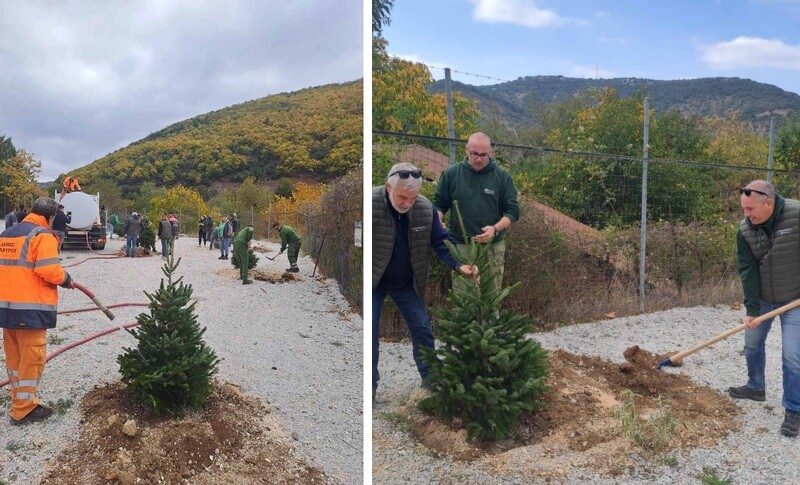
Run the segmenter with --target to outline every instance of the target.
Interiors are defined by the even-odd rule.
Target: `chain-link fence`
[[[735,258],[735,233],[742,218],[739,189],[754,179],[768,179],[767,168],[712,164],[681,160],[648,159],[646,237],[641,239],[644,158],[593,153],[583,153],[497,144],[494,158],[511,173],[520,192],[521,219],[511,226],[507,238],[504,284],[519,284],[506,301],[506,305],[546,323],[586,321],[638,313],[642,304],[646,312],[681,306],[729,304],[742,299]],[[432,278],[426,295],[435,324],[435,308],[445,304],[451,276],[450,271],[437,262],[432,265]],[[771,181],[781,196],[800,199],[800,172],[774,170]],[[407,334],[402,317],[390,306],[382,318],[382,335],[398,338]],[[396,152],[403,143],[427,144],[427,138],[382,134]],[[640,290],[640,248],[645,241],[644,294]],[[427,171],[427,157],[437,163],[436,155],[427,155],[414,160]]]
[[[317,272],[333,278],[338,282],[342,293],[354,309],[361,313],[363,284],[363,245],[356,246],[356,225],[360,229],[363,225],[363,195],[362,170],[357,170],[327,185],[318,205],[278,211],[268,209],[262,216],[260,222],[265,228],[270,228],[276,222],[289,225],[298,231],[302,239],[302,247],[318,264]],[[270,235],[273,240],[278,241],[276,232],[272,231]],[[315,270],[309,267],[308,275]]]

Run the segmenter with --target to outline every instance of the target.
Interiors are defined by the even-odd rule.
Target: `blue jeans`
[[[373,326],[372,347],[373,351],[372,358],[372,383],[373,391],[377,388],[379,377],[378,369],[379,353],[380,317],[384,299],[388,294],[396,304],[406,323],[412,339],[412,353],[420,376],[424,379],[428,376],[430,365],[425,363],[420,360],[419,350],[420,346],[434,349],[434,340],[433,333],[428,320],[427,310],[423,302],[416,295],[412,286],[403,289],[386,292],[377,288],[372,291],[372,314]]]
[[[782,335],[783,399],[782,403],[784,408],[796,412],[800,412],[800,308],[796,308],[780,315]],[[762,322],[758,327],[751,329],[745,329],[745,355],[748,371],[748,379],[747,386],[756,390],[765,390],[765,343],[774,318]],[[764,314],[789,302],[775,303],[761,302],[760,314]]]
[[[136,249],[138,244],[138,234],[127,234],[126,237],[126,256],[135,257],[136,253]]]
[[[172,241],[174,240],[168,239],[161,239],[162,257],[167,257],[172,251],[171,252]]]
[[[220,246],[221,256],[226,257],[230,256],[229,255],[229,251],[231,243],[231,239],[229,238],[222,238],[220,244]]]

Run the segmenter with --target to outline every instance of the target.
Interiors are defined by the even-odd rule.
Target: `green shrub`
[[[248,254],[249,258],[248,265],[248,269],[252,269],[256,267],[259,259],[255,254],[252,248],[248,248]],[[231,264],[238,270],[241,266],[238,253],[233,250],[231,258]]]
[[[423,360],[432,366],[427,381],[432,394],[418,403],[421,409],[446,419],[459,418],[465,422],[469,440],[497,440],[506,438],[514,432],[521,413],[542,406],[537,399],[547,388],[548,367],[547,354],[537,341],[525,337],[533,328],[529,317],[499,307],[512,288],[497,288],[489,275],[485,247],[472,242],[468,247],[468,254],[459,254],[451,245],[451,251],[464,263],[478,266],[484,276],[478,283],[459,286],[450,293],[452,304],[437,311],[439,335],[442,344],[437,350],[422,348]]]
[[[152,294],[148,293],[150,314],[142,313],[136,318],[141,327],[127,331],[139,342],[137,348],[124,348],[123,354],[118,357],[122,379],[137,401],[151,407],[155,414],[180,415],[186,409],[199,410],[211,391],[211,376],[216,373],[219,360],[213,350],[206,346],[202,338],[205,330],[199,327],[192,297],[192,287],[183,283],[180,278],[173,281],[173,275],[180,261],[175,262],[170,255],[162,270],[167,278],[167,283],[162,279],[159,289]]]

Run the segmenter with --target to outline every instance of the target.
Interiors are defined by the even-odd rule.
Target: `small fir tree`
[[[127,331],[138,340],[138,348],[123,348],[124,352],[118,358],[122,380],[128,387],[136,400],[151,407],[156,414],[180,415],[186,409],[199,410],[211,391],[211,376],[216,373],[219,360],[213,350],[205,345],[202,337],[206,329],[198,326],[194,302],[190,303],[193,291],[191,285],[183,284],[182,277],[173,281],[173,275],[180,262],[169,256],[162,270],[167,278],[166,286],[163,277],[159,289],[153,294],[145,293],[150,301],[150,314],[143,313],[138,316],[139,327]]]
[[[430,374],[427,381],[431,394],[419,402],[420,409],[446,419],[461,418],[466,426],[469,440],[495,440],[507,438],[515,431],[521,413],[541,407],[539,397],[547,388],[548,366],[547,353],[537,341],[525,338],[525,334],[533,329],[531,318],[500,307],[514,286],[496,289],[487,261],[486,248],[470,240],[462,253],[448,242],[448,246],[455,257],[464,264],[477,265],[481,275],[480,282],[473,281],[458,290],[451,290],[449,297],[453,305],[437,310],[438,338],[442,343],[437,350],[422,348],[422,359],[431,364]],[[457,203],[453,204],[465,235]]]
[[[256,267],[259,259],[256,255],[252,248],[248,248],[248,252],[249,260],[248,269],[252,269]],[[238,253],[234,251],[232,252],[231,263],[236,269],[240,269],[240,265]]]
[[[143,216],[142,220],[143,224],[138,240],[138,245],[145,249],[148,253],[156,250],[155,246],[156,238],[156,234],[147,218]]]

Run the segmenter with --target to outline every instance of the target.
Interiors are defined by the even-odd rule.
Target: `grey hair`
[[[55,215],[57,211],[58,207],[58,202],[51,198],[45,197],[39,197],[34,203],[32,207],[31,212],[49,218]]]
[[[769,199],[775,200],[776,192],[774,186],[770,183],[766,181],[762,180],[754,180],[748,184],[746,188],[754,189],[766,193],[767,195],[757,194],[759,202],[763,202]]]
[[[401,188],[409,190],[414,190],[418,191],[421,187],[422,182],[422,178],[415,178],[410,176],[405,179],[401,179],[395,172],[399,170],[406,170],[410,171],[419,170],[416,166],[410,163],[405,162],[396,164],[390,169],[389,174],[387,178],[387,182],[392,188],[396,188],[399,184]]]

